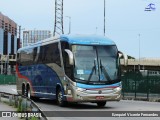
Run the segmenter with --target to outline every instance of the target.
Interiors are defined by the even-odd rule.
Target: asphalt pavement
[[[17,117],[10,117],[13,112],[16,112],[17,108],[12,107],[14,106],[9,106],[8,104],[1,101],[0,102],[0,120],[19,120],[19,118]],[[14,85],[0,85],[0,92],[10,93],[13,94],[17,94],[16,90],[16,86]]]
[[[9,117],[13,114],[12,113],[16,111],[16,110],[17,109],[12,106],[7,105],[6,103],[0,102],[0,117],[1,115],[0,120],[19,120],[19,118],[17,117]]]
[[[0,85],[0,92],[10,93],[13,94],[17,94],[16,85]]]
[[[127,100],[122,100],[119,102],[108,102],[106,106],[103,108],[97,108],[96,104],[90,103],[84,103],[76,104],[72,104],[66,107],[60,107],[54,102],[50,100],[39,99],[41,100],[35,102],[40,107],[42,111],[53,111],[51,112],[58,111],[76,111],[80,110],[85,111],[88,113],[87,111],[112,111],[116,113],[117,112],[124,111],[127,113],[134,111],[136,111],[139,113],[147,111],[149,111],[152,113],[153,113],[160,110],[159,109],[160,103],[156,102],[139,101]],[[86,120],[90,119],[95,120],[133,120],[159,120],[160,118],[160,117],[63,117],[63,114],[62,117],[48,117],[49,120]],[[3,92],[16,93],[16,85],[11,86],[9,85],[0,85],[0,91]],[[1,102],[0,103],[0,116],[2,115],[1,111],[15,111],[16,109],[11,106],[8,105]],[[19,118],[4,118],[0,117],[0,120],[16,120]],[[159,114],[160,116],[160,113]]]

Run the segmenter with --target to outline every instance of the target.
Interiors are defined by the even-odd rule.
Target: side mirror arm
[[[124,58],[124,65],[127,66],[128,64],[128,56],[122,52],[120,51],[118,51],[119,57],[119,58],[122,57]]]
[[[69,59],[69,64],[72,65],[74,64],[73,58],[73,54],[69,49],[65,49],[65,51],[68,55]]]

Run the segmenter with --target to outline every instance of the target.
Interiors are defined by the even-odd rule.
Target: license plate
[[[96,100],[103,100],[104,98],[104,96],[96,96]]]

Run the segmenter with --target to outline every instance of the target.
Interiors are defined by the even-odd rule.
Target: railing
[[[1,55],[0,59],[2,61],[0,62],[7,61],[16,61],[15,55]]]
[[[135,59],[128,59],[126,64],[129,65],[137,65],[141,64],[139,65],[150,66],[160,66],[160,59],[139,59],[141,60]],[[121,65],[124,65],[124,59],[121,59],[120,61]]]
[[[16,117],[25,118],[26,120],[34,118],[34,120],[36,119],[37,120],[48,120],[46,116],[43,112],[37,105],[35,102],[28,98],[27,97],[14,94],[7,93],[3,92],[0,92],[0,102],[2,101],[7,103],[11,106],[15,106],[17,109],[17,111],[13,112],[11,117]]]
[[[122,94],[124,99],[137,99],[142,100],[155,101],[160,102],[160,88],[159,90],[160,84],[160,71],[152,71],[146,70],[142,70],[140,71],[129,71],[125,73],[124,74],[122,77],[122,87],[123,89]]]

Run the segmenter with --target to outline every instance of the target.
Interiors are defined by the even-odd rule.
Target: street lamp
[[[19,42],[17,47],[20,48],[21,47],[20,43],[21,45],[21,31],[24,30],[25,30],[25,28],[21,28],[20,24],[19,26],[18,24],[19,29],[18,27],[18,34],[19,32],[18,38],[19,36]],[[22,45],[23,47],[23,43],[22,41]]]
[[[68,34],[72,33],[71,32],[71,17],[70,16],[66,16],[68,19],[69,17],[69,33]]]

